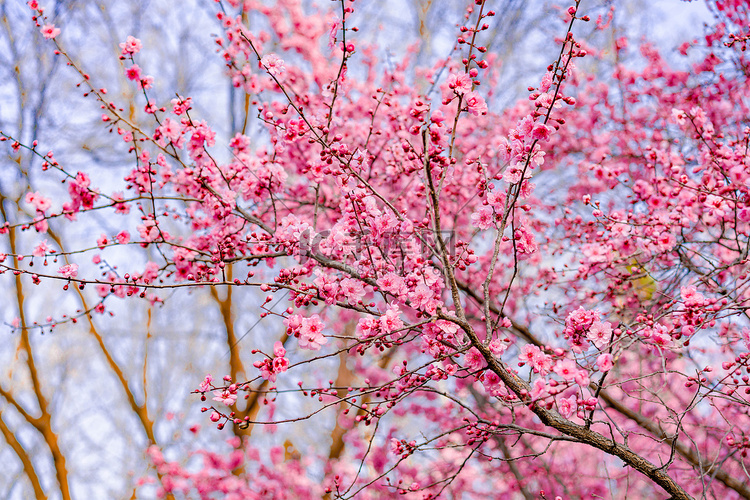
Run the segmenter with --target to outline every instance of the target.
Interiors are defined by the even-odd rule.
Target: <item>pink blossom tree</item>
[[[78,297],[89,306],[44,320],[14,322],[21,335],[120,311],[117,300],[162,303],[176,294],[209,288],[230,331],[232,293],[261,293],[259,321],[282,332],[252,339],[252,369],[231,353],[230,375],[192,381],[207,424],[232,431],[230,450],[198,446],[190,456],[167,456],[152,435],[147,452],[155,473],[142,479],[142,493],[202,498],[486,498],[750,498],[748,462],[750,332],[748,262],[750,227],[750,136],[747,44],[750,16],[744,1],[713,0],[714,24],[684,42],[669,60],[647,40],[635,47],[617,27],[615,13],[576,2],[557,11],[558,37],[547,68],[513,106],[502,108],[497,97],[499,60],[485,41],[501,12],[484,0],[467,4],[450,56],[418,67],[413,49],[394,62],[358,30],[358,2],[342,0],[332,12],[305,10],[300,2],[219,2],[216,47],[247,114],[241,131],[224,138],[197,113],[198,99],[179,94],[169,101],[156,99],[159,71],[140,59],[145,43],[130,35],[119,44],[122,75],[140,92],[138,113],[113,97],[66,51],[66,33],[36,1],[29,2],[35,23],[57,58],[67,62],[110,136],[125,143],[131,161],[123,180],[97,178],[96,172],[71,167],[40,144],[0,133],[12,151],[25,150],[66,187],[64,193],[29,190],[22,199],[29,217],[0,227],[10,246],[0,257],[1,272]],[[71,248],[56,248],[47,235],[51,227],[87,229]],[[146,249],[147,262],[127,261],[138,249]],[[90,216],[99,214],[111,224],[107,233]],[[251,109],[260,134],[248,132]],[[283,440],[288,428],[305,435]],[[229,334],[231,352],[242,338]]]

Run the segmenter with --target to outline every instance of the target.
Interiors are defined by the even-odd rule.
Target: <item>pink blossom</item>
[[[231,406],[235,403],[237,398],[237,394],[228,390],[221,391],[214,391],[215,397],[212,399],[227,406]]]
[[[137,54],[142,48],[142,44],[140,40],[132,36],[128,36],[125,42],[118,44],[121,49],[121,54],[124,56],[129,56]]]
[[[686,307],[698,307],[703,306],[705,300],[703,295],[697,291],[697,289],[693,286],[689,286],[681,288],[681,296]]]
[[[260,361],[256,361],[253,365],[260,370],[262,378],[269,381],[275,382],[276,378],[276,374],[274,372],[272,362],[268,359]]]
[[[328,40],[328,46],[329,50],[333,50],[335,46],[336,37],[341,21],[336,19],[332,21],[329,29]]]
[[[546,92],[539,95],[539,96],[535,101],[536,104],[543,109],[548,109],[552,106],[554,98],[552,94]],[[559,101],[557,101],[555,107],[560,107]]]
[[[539,347],[531,344],[525,344],[522,351],[519,355],[519,362],[524,363],[531,363],[536,355],[541,352]]]
[[[498,375],[491,371],[485,371],[482,375],[482,383],[485,388],[490,394],[497,396],[502,387],[501,381]]]
[[[455,336],[459,329],[458,325],[452,322],[445,320],[436,320],[435,325],[444,339],[453,342],[457,341]]]
[[[557,401],[559,412],[564,418],[570,418],[574,414],[577,409],[577,399],[575,395],[574,395],[569,398],[563,398]]]
[[[379,333],[379,328],[380,324],[377,319],[373,318],[360,318],[358,323],[357,328],[362,339],[366,339],[377,336]]]
[[[664,231],[658,236],[656,244],[658,251],[663,252],[670,251],[676,245],[676,240],[674,236],[668,231]]]
[[[66,278],[73,278],[77,277],[78,273],[78,264],[68,264],[60,267],[58,271],[59,274]]]
[[[465,73],[456,74],[452,73],[448,76],[447,81],[448,87],[453,90],[458,94],[462,95],[471,92],[473,84],[471,79],[469,75]]]
[[[48,231],[49,227],[46,217],[41,215],[34,218],[34,227],[37,232],[41,233],[45,233]]]
[[[515,129],[511,129],[511,137],[518,140],[518,143],[514,142],[514,147],[517,151],[518,147],[523,145],[523,143],[528,142],[526,139],[530,134],[534,124],[534,120],[531,115],[527,115],[518,120]],[[520,152],[520,151],[516,153],[517,157]]]
[[[446,118],[442,111],[438,110],[437,110],[432,113],[430,120],[431,122],[436,124],[438,127],[442,127],[444,122]]]
[[[571,312],[566,319],[566,326],[564,332],[565,339],[568,339],[576,352],[581,352],[589,347],[587,335],[589,330],[595,322],[599,321],[600,314],[598,310],[587,311],[582,307],[579,308]]]
[[[336,277],[324,272],[317,268],[315,272],[318,276],[313,282],[318,289],[320,294],[325,300],[327,304],[331,305],[335,303],[338,297],[340,285],[340,282],[336,281]]]
[[[323,336],[322,332],[323,328],[323,324],[317,314],[316,314],[308,318],[302,318],[300,322],[299,333],[299,344],[300,348],[314,350],[319,350],[321,346],[327,343],[328,339]]]
[[[280,58],[274,54],[270,54],[263,57],[260,61],[261,65],[267,70],[270,75],[274,76],[278,76],[285,71],[284,61]]]
[[[656,324],[653,328],[651,332],[651,339],[654,344],[663,347],[667,347],[671,345],[673,341],[671,336],[668,331],[666,327],[660,324]]]
[[[544,375],[548,374],[552,367],[553,359],[548,355],[540,350],[534,354],[531,360],[531,365],[535,373],[540,373],[538,374]]]
[[[551,86],[553,79],[551,72],[547,72],[543,77],[540,84],[539,91],[543,93],[547,92]]]
[[[287,358],[283,357],[286,352],[281,343],[277,341],[274,351],[275,354],[281,354],[273,359],[267,358],[252,364],[259,369],[263,378],[272,382],[276,382],[276,374],[287,371],[290,364]]]
[[[490,342],[489,346],[488,346],[490,350],[495,356],[499,358],[508,348],[508,344],[499,338],[495,338]]]
[[[590,378],[585,370],[578,370],[574,378],[575,383],[582,387],[587,387],[590,383]]]
[[[36,210],[40,212],[44,212],[51,207],[51,201],[47,198],[42,195],[38,192],[30,192],[25,195],[25,199],[26,203],[33,205]]]
[[[493,226],[494,218],[493,210],[491,206],[483,206],[476,211],[472,213],[471,218],[471,222],[473,226],[483,230],[488,229]]]
[[[393,331],[401,328],[404,326],[403,321],[399,318],[400,312],[399,307],[393,303],[387,310],[380,318],[380,326],[384,333],[389,333]]]
[[[139,81],[141,78],[141,68],[136,64],[132,65],[126,69],[126,76],[127,76],[129,80],[135,81]]]
[[[475,91],[471,91],[464,95],[464,99],[468,107],[468,111],[474,116],[478,116],[487,114],[488,110],[487,104],[484,99],[479,93]]]
[[[549,141],[552,129],[546,125],[542,123],[536,123],[533,127],[531,133],[531,138],[534,140],[542,141],[546,142]]]
[[[606,372],[612,369],[614,365],[613,362],[613,356],[609,353],[604,353],[599,355],[596,362],[598,367],[601,372]]]
[[[354,305],[358,304],[361,301],[365,294],[364,286],[360,280],[350,278],[346,278],[340,281],[340,293],[343,294],[348,303]]]
[[[534,148],[534,149],[531,155],[531,164],[540,167],[544,164],[544,160],[546,153],[545,151],[541,150],[538,143]]]
[[[143,89],[150,89],[153,85],[154,80],[152,76],[148,75],[146,76],[142,76],[140,80],[140,83]]]
[[[272,366],[274,373],[281,373],[287,371],[290,364],[289,360],[285,357],[275,357],[272,363]]]
[[[45,239],[37,245],[32,252],[32,256],[41,257],[54,251],[49,247],[47,238]]]
[[[146,242],[151,242],[156,240],[159,236],[159,229],[155,220],[151,219],[147,219],[143,224],[136,227],[138,229],[140,237]]]
[[[211,390],[213,378],[211,374],[207,374],[206,376],[199,386],[198,390],[201,392],[206,392],[210,390]]]
[[[286,353],[286,350],[283,345],[280,341],[276,341],[274,345],[274,356],[277,357],[284,357]]]
[[[671,115],[673,122],[679,125],[683,125],[685,124],[687,119],[687,115],[684,111],[679,109],[673,108],[671,112]]]
[[[513,163],[507,167],[503,175],[503,180],[510,184],[515,184],[519,182],[522,178],[523,170],[523,165],[518,163]]]
[[[298,314],[293,314],[284,319],[284,323],[287,327],[287,334],[293,335],[298,332],[302,324],[302,317]]]
[[[475,348],[471,348],[465,355],[464,360],[465,366],[469,371],[475,371],[483,368],[486,366],[486,362],[484,358],[479,351]]]
[[[185,126],[181,123],[168,117],[163,119],[161,126],[157,129],[161,135],[160,143],[165,145],[165,139],[175,145],[176,147],[181,148],[184,142],[183,134],[185,131]]]
[[[587,334],[588,339],[590,340],[600,349],[610,342],[612,331],[612,327],[610,322],[596,320],[590,328]]]
[[[532,388],[530,395],[533,401],[545,397],[548,395],[549,386],[546,382],[545,379],[540,377],[540,378],[535,379]]]
[[[535,242],[534,236],[525,226],[521,226],[516,229],[514,236],[516,251],[520,260],[524,260],[537,251],[538,248]]]
[[[151,261],[147,262],[143,273],[141,278],[145,283],[149,283],[158,277],[159,265],[154,262]]]
[[[400,441],[399,440],[395,438],[391,438],[390,443],[390,449],[391,453],[396,454],[401,454],[403,450],[402,451],[402,446]]]
[[[432,290],[424,284],[419,284],[412,293],[409,294],[409,298],[412,307],[416,309],[420,309],[424,310],[429,306],[432,300],[433,294]]]
[[[492,206],[497,211],[502,212],[505,205],[506,199],[505,193],[500,190],[493,190],[487,194],[487,200],[490,206]]]
[[[403,278],[393,272],[389,272],[379,278],[377,281],[378,286],[384,291],[392,294],[397,297],[401,297],[407,293],[407,289]]]
[[[553,369],[554,372],[562,378],[567,381],[573,380],[578,372],[578,369],[575,361],[571,359],[564,359],[557,362]]]
[[[87,173],[82,172],[78,172],[73,180],[68,181],[68,191],[71,198],[71,202],[63,204],[63,210],[67,212],[76,213],[82,208],[87,209],[93,208],[95,201],[99,198],[99,193],[90,187],[90,179]]]
[[[45,39],[53,39],[59,35],[61,31],[60,29],[55,27],[54,24],[46,24],[41,28],[41,32]]]
[[[189,98],[183,98],[178,96],[177,98],[171,100],[171,104],[173,105],[173,113],[178,116],[183,114],[190,110],[192,105],[192,98],[188,97]]]
[[[124,196],[122,192],[113,192],[111,196],[114,203],[115,212],[119,214],[128,214],[130,211],[130,206],[124,203],[117,203],[120,201],[124,200]]]
[[[118,243],[123,245],[129,243],[130,239],[130,235],[128,231],[123,230],[117,234],[115,238],[118,240]]]
[[[588,262],[592,264],[609,262],[607,261],[613,257],[612,248],[608,245],[604,245],[598,243],[594,244],[587,244],[583,245],[582,250],[588,261]]]

